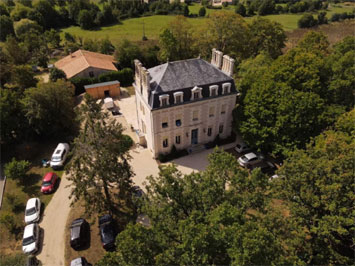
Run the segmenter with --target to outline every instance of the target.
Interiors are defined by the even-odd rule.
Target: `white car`
[[[242,141],[241,141],[237,143],[234,149],[239,153],[242,153],[250,150],[250,147]]]
[[[59,143],[54,152],[51,158],[50,165],[50,166],[54,169],[62,168],[67,157],[69,152],[69,144],[65,143]]]
[[[248,153],[238,158],[238,163],[243,167],[247,167],[254,164],[259,163],[264,159],[264,156],[262,154],[258,154],[258,155],[254,153]]]
[[[41,203],[39,198],[32,198],[27,201],[25,212],[25,223],[28,224],[36,222],[38,222],[40,218]]]
[[[104,104],[106,108],[110,110],[114,108],[115,107],[113,99],[110,97],[106,97],[104,100]]]
[[[25,254],[32,254],[37,252],[38,251],[39,241],[39,227],[37,223],[33,223],[28,225],[27,225],[24,230],[23,241],[22,245],[22,249]]]

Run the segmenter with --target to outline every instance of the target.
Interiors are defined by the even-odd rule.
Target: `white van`
[[[54,152],[51,158],[50,165],[53,169],[57,169],[63,167],[65,161],[68,155],[69,151],[69,144],[65,143],[59,143]]]

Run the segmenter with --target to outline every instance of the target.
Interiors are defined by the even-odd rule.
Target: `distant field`
[[[80,29],[80,27],[74,26],[68,28],[62,29],[62,35],[66,32],[85,38],[100,39],[108,37],[114,45],[124,38],[133,41],[139,41],[142,39],[143,31],[143,21],[145,28],[145,34],[149,40],[157,40],[163,28],[166,27],[169,22],[175,18],[172,16],[156,15],[158,16],[153,16],[129,19],[122,21],[122,23],[107,27],[103,27],[99,30],[95,31],[89,31]],[[302,15],[303,14],[281,14],[279,15],[269,15],[264,17],[274,21],[278,22],[283,26],[286,31],[297,29],[297,22]],[[326,12],[329,19],[333,13],[351,12],[355,6],[354,2],[347,5],[343,4],[342,5],[330,6]],[[188,18],[188,20],[194,28],[199,28],[206,22],[206,18]],[[195,3],[189,7],[191,13],[197,14],[201,6],[200,4]],[[215,9],[207,9],[207,15],[214,12],[218,12],[221,10]],[[234,6],[229,6],[226,10],[234,11]],[[248,23],[254,18],[245,18]]]

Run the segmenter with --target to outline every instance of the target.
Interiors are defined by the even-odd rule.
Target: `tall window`
[[[160,104],[161,107],[165,107],[169,105],[169,95],[167,94],[163,94],[165,95],[161,95],[159,96]]]
[[[168,147],[168,139],[167,138],[163,140],[163,146],[164,148]]]
[[[168,99],[164,98],[162,100],[162,107],[163,107],[167,106],[167,100]]]
[[[207,133],[208,136],[211,136],[212,134],[212,127],[209,127]]]
[[[222,92],[223,94],[227,94],[230,93],[231,83],[223,83],[222,88]]]
[[[219,132],[220,134],[223,133],[223,125],[222,123],[219,127]]]
[[[210,91],[210,97],[212,97],[217,96],[218,92],[218,85],[213,85],[209,87]]]
[[[194,110],[196,111],[193,111],[193,119],[191,120],[196,121],[198,120],[198,110]]]
[[[209,117],[214,117],[215,109],[214,105],[213,107],[210,107],[209,110]]]
[[[176,136],[175,140],[176,144],[180,144],[180,136]]]
[[[182,123],[181,124],[181,119],[177,119],[176,122],[176,126],[179,127],[180,127]]]
[[[196,100],[200,98],[201,98],[201,94],[202,88],[195,86],[191,91],[192,94],[191,99],[192,100]]]
[[[221,114],[225,114],[226,112],[226,106],[224,103],[221,107]]]

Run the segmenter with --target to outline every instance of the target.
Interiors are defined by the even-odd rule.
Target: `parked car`
[[[260,162],[262,163],[251,165],[248,168],[252,171],[258,168],[260,168],[262,173],[267,174],[273,174],[276,169],[275,165],[273,163],[269,162]]]
[[[248,151],[252,150],[251,149],[249,146],[242,141],[241,141],[237,142],[237,143],[234,149],[235,149],[236,152],[241,153]]]
[[[86,257],[81,257],[77,258],[71,261],[70,266],[92,266],[92,264],[88,263],[86,259],[84,258]]]
[[[27,225],[24,230],[22,246],[22,249],[25,254],[33,254],[37,252],[39,247],[39,231],[40,229],[37,223],[34,223]]]
[[[44,175],[41,188],[41,192],[44,193],[50,193],[54,191],[55,187],[58,177],[54,172],[49,172]]]
[[[90,228],[88,223],[85,219],[81,218],[78,218],[73,221],[70,227],[71,232],[70,235],[70,244],[73,249],[77,250],[85,247],[88,243],[90,235]]]
[[[69,144],[65,143],[59,143],[54,152],[51,158],[50,165],[53,169],[57,169],[62,168],[67,157],[69,152]]]
[[[27,202],[25,212],[25,217],[24,219],[26,224],[35,223],[33,222],[38,222],[40,218],[41,204],[40,199],[38,198],[30,198]]]
[[[238,158],[238,163],[243,167],[248,167],[248,166],[256,164],[261,162],[264,158],[265,157],[261,154],[257,154],[252,152],[250,153],[248,153]]]
[[[36,266],[40,265],[40,261],[34,256],[28,256],[26,262],[26,264],[24,265],[29,266]]]
[[[110,97],[106,97],[104,100],[104,106],[109,110],[113,109],[115,107],[113,99]]]
[[[138,186],[133,186],[132,195],[137,198],[140,198],[144,196],[144,191]]]
[[[105,215],[100,217],[99,218],[99,225],[101,241],[104,249],[109,251],[113,249],[115,246],[115,240],[117,233],[112,216],[108,214]]]

